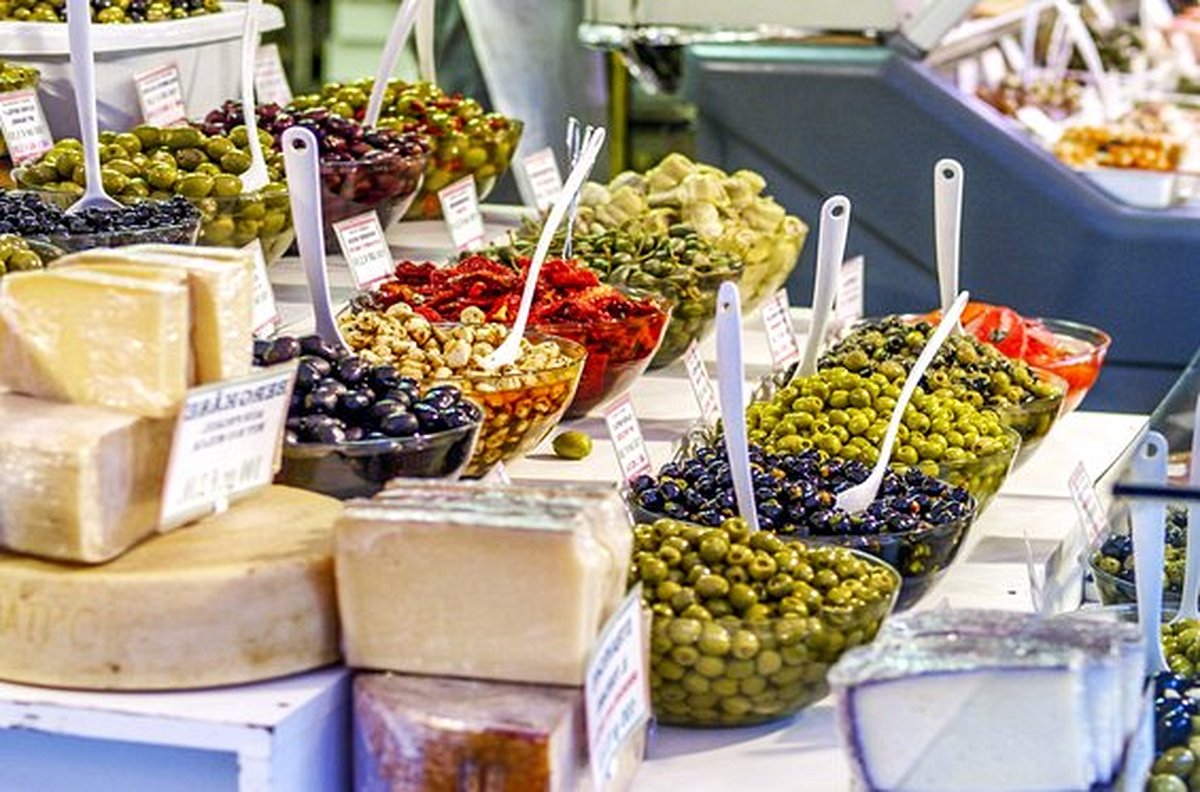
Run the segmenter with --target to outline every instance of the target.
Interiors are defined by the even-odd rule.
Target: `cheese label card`
[[[252,324],[254,337],[263,338],[271,337],[276,331],[280,318],[272,286],[267,273],[264,251],[260,239],[246,245],[243,249],[251,252],[254,258]]]
[[[438,196],[443,211],[443,215],[456,250],[461,251],[472,249],[482,244],[484,237],[484,224],[480,212],[473,175],[469,175],[439,191]]]
[[[53,140],[35,89],[33,88],[0,94],[0,130],[3,134],[9,156],[14,164],[20,165],[34,160],[53,147]]]
[[[641,605],[642,593],[640,583],[626,598],[620,608],[609,620],[597,641],[595,650],[588,667],[584,688],[586,722],[593,789],[604,790],[614,771],[614,762],[623,744],[647,722],[650,715],[647,647],[644,640]]]
[[[1092,480],[1081,461],[1073,471],[1068,481],[1069,489],[1081,524],[1086,532],[1089,544],[1097,542],[1107,529],[1107,519]]]
[[[799,360],[801,351],[792,329],[788,296],[785,289],[781,289],[763,305],[761,312],[772,362],[773,368],[779,370]]]
[[[693,340],[684,354],[684,363],[693,392],[700,410],[702,420],[707,424],[715,424],[719,416],[719,406],[717,394],[707,370],[698,350],[697,343]]]
[[[223,511],[234,498],[269,485],[274,477],[276,459],[284,431],[298,361],[259,370],[249,376],[190,389],[176,424],[164,489],[160,531],[167,531],[214,512]]]
[[[652,468],[647,448],[629,396],[625,394],[607,407],[604,413],[605,421],[616,453],[619,466],[626,481],[631,481],[641,475],[650,475]]]
[[[835,303],[835,317],[842,323],[850,323],[862,319],[864,312],[865,288],[865,260],[863,256],[858,256],[844,262],[839,270]]]
[[[372,210],[333,224],[341,251],[347,263],[356,289],[363,291],[392,275],[394,262],[376,212]]]
[[[187,125],[187,114],[185,100],[179,70],[173,63],[152,70],[135,74],[134,79],[144,123],[149,125],[165,127]]]
[[[256,53],[254,72],[255,91],[258,102],[264,104],[273,103],[283,106],[291,102],[294,97],[281,61],[280,53],[275,43],[260,45]]]
[[[524,202],[542,212],[548,210],[563,188],[561,173],[553,149],[546,147],[519,160],[518,181]]]

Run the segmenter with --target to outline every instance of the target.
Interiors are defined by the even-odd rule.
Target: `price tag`
[[[9,155],[14,164],[20,165],[36,159],[53,147],[53,140],[35,89],[25,89],[8,93],[0,94],[0,130],[3,134]]]
[[[790,305],[786,291],[782,289],[764,304],[761,312],[767,337],[768,345],[774,369],[781,369],[800,359],[801,351],[793,331],[790,313]]]
[[[1094,544],[1107,530],[1107,518],[1093,483],[1082,462],[1080,462],[1071,474],[1068,483],[1071,496],[1081,523],[1085,530],[1090,544]]]
[[[861,319],[864,313],[865,287],[865,260],[863,256],[858,256],[844,262],[839,270],[835,308],[835,316],[840,322],[849,323]]]
[[[283,435],[297,362],[290,362],[258,371],[247,377],[203,386],[190,390],[175,427],[163,496],[160,530],[166,531],[213,512],[224,510],[234,498],[270,484],[274,474],[275,462]]]
[[[187,125],[187,114],[179,69],[172,63],[152,70],[135,74],[134,79],[144,122],[149,125],[165,127]]]
[[[442,209],[444,218],[456,249],[460,251],[472,249],[482,244],[484,237],[484,224],[480,213],[473,175],[469,175],[439,191],[438,196]]]
[[[1004,56],[1000,49],[995,46],[982,52],[980,56],[980,63],[984,80],[989,87],[993,87],[1002,82],[1007,73],[1008,69]]]
[[[959,89],[966,94],[975,95],[981,83],[979,63],[976,59],[968,57],[961,60],[956,67],[956,79]]]
[[[631,481],[641,475],[650,475],[652,468],[647,448],[629,396],[625,394],[610,405],[604,412],[605,422],[617,456],[619,466],[626,481]]]
[[[340,249],[349,267],[353,282],[358,290],[366,290],[375,284],[388,278],[393,273],[394,261],[376,212],[372,211],[332,224]]]
[[[699,353],[697,344],[694,339],[685,352],[684,357],[685,368],[695,397],[700,410],[702,420],[709,425],[716,422],[720,415],[718,397],[705,365]]]
[[[254,77],[256,98],[259,103],[274,103],[280,105],[286,105],[292,101],[293,95],[276,43],[260,45],[256,53]]]
[[[629,594],[619,609],[609,620],[598,639],[595,650],[589,663],[584,689],[588,743],[593,789],[604,790],[614,771],[614,763],[623,744],[647,723],[650,716],[647,649],[643,632],[641,604],[642,594],[640,583]]]
[[[272,286],[269,280],[261,240],[256,240],[243,247],[243,251],[250,252],[254,257],[252,326],[254,337],[263,338],[272,336],[276,331],[280,318]]]
[[[563,183],[553,148],[546,147],[519,160],[518,175],[518,183],[524,202],[540,211],[545,211],[550,208],[562,189]]]

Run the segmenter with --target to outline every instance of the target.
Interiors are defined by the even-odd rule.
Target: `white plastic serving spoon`
[[[809,376],[816,373],[818,356],[834,300],[838,275],[843,261],[851,212],[851,203],[845,196],[838,195],[829,198],[824,202],[820,214],[816,269],[810,328],[804,352],[795,376]]]
[[[1196,604],[1200,593],[1200,508],[1193,502],[1189,502],[1187,508],[1188,523],[1184,581],[1181,599],[1181,608],[1171,622],[1187,619],[1194,620],[1200,619],[1200,607]],[[1189,462],[1189,472],[1188,485],[1194,489],[1200,487],[1200,426],[1194,423]],[[1198,394],[1194,414],[1195,418],[1200,418],[1200,394]]]
[[[755,497],[751,474],[745,412],[744,376],[741,317],[739,291],[735,283],[727,281],[721,284],[718,294],[716,313],[718,392],[725,441],[739,514],[746,522],[751,531],[757,531],[759,527]]]
[[[594,131],[593,125],[587,125],[586,130],[583,130],[577,118],[572,116],[568,118],[566,141],[569,167],[574,168],[578,161],[582,148],[583,140]],[[573,258],[573,232],[578,209],[579,197],[576,193],[570,204],[567,216],[563,248],[563,259],[569,259]]]
[[[346,349],[350,349],[341,335],[332,309],[327,276],[323,222],[320,195],[319,156],[317,140],[310,130],[300,127],[291,127],[285,131],[282,140],[283,155],[294,227],[313,306],[316,332],[328,343]]]
[[[1138,618],[1142,631],[1147,653],[1147,674],[1151,675],[1167,669],[1161,642],[1161,629],[1164,561],[1165,547],[1164,530],[1166,515],[1164,502],[1148,499],[1134,499],[1130,505],[1130,517],[1133,542],[1135,582]],[[1137,483],[1149,485],[1162,484],[1166,481],[1168,453],[1167,441],[1160,433],[1150,431],[1135,452],[1131,464],[1131,478]]]
[[[837,507],[849,513],[857,513],[866,510],[875,499],[887,469],[905,409],[914,394],[921,379],[937,353],[955,326],[969,299],[969,293],[963,291],[944,314],[934,333],[927,342],[906,378],[892,413],[875,465],[867,479],[837,494]]]
[[[256,56],[258,47],[258,16],[261,6],[262,0],[248,0],[243,28],[241,61],[242,107],[250,150],[251,162],[249,169],[240,175],[244,192],[256,192],[267,186],[269,178],[262,146],[258,133],[254,77]]]
[[[373,127],[377,125],[382,109],[383,100],[389,79],[395,66],[395,62],[413,30],[421,3],[427,0],[403,0],[397,10],[375,77],[363,122],[365,126]]]
[[[122,205],[109,196],[104,189],[102,182],[96,111],[96,96],[90,14],[91,8],[88,0],[68,0],[68,27],[71,68],[81,140],[84,148],[85,192],[67,211],[68,215],[86,209],[121,209]]]
[[[517,316],[504,342],[495,351],[482,361],[484,368],[493,369],[513,363],[519,355],[520,343],[526,328],[541,267],[548,255],[551,242],[558,227],[562,222],[573,199],[587,178],[605,141],[606,131],[602,126],[585,135],[581,156],[571,172],[562,191],[556,199],[544,225],[528,271]]]
[[[941,309],[945,312],[958,294],[960,259],[960,237],[962,201],[964,175],[961,164],[954,159],[946,158],[938,161],[934,168],[935,232],[935,247]],[[957,333],[961,328],[956,324],[954,329]]]

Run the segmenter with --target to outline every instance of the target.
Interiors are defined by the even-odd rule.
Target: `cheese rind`
[[[173,421],[143,418],[103,408],[42,401],[14,394],[0,394],[0,480],[4,489],[0,502],[0,545],[14,551],[53,559],[90,563],[108,561],[156,531],[173,428]]]
[[[148,417],[161,418],[175,413],[189,385],[189,298],[184,275],[175,283],[66,270],[48,270],[11,274],[0,280],[0,385],[17,392],[59,401],[108,407]]]
[[[277,485],[189,528],[153,537],[107,565],[81,568],[12,555],[0,555],[0,678],[18,683],[99,690],[182,689],[253,682],[316,668],[338,659],[337,616],[334,595],[331,528],[342,507],[335,499]]]

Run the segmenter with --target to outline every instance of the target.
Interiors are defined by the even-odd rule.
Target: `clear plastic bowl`
[[[327,244],[336,250],[337,242],[331,226],[335,223],[374,210],[385,230],[405,214],[424,181],[424,175],[430,155],[426,153],[410,156],[394,153],[378,152],[367,159],[358,161],[332,162],[321,160],[320,167],[322,207]]]
[[[275,184],[261,190],[228,197],[211,196],[202,198],[187,198],[191,203],[199,208],[203,217],[198,244],[204,246],[241,248],[257,239],[261,242],[266,262],[270,265],[282,257],[291,245],[295,235],[291,214],[290,200],[286,185]]]
[[[1019,466],[1031,457],[1039,445],[1045,438],[1064,411],[1068,388],[1066,380],[1054,373],[1031,366],[1040,380],[1049,380],[1055,387],[1055,392],[1049,396],[1039,398],[1014,406],[999,408],[992,407],[1006,426],[1016,431],[1020,437],[1020,447],[1016,457],[1015,466]]]
[[[481,202],[491,193],[501,175],[506,171],[518,146],[525,125],[519,120],[509,119],[506,128],[467,138],[464,144],[451,150],[433,149],[425,170],[425,182],[415,200],[407,210],[406,219],[440,219],[442,214],[438,191],[468,175],[473,175],[478,198]],[[387,118],[381,120],[380,127],[389,126]]]
[[[1108,334],[1098,328],[1066,320],[1039,317],[1031,320],[1040,324],[1052,333],[1068,353],[1059,360],[1040,362],[1039,367],[1061,377],[1068,383],[1068,391],[1062,411],[1063,416],[1076,409],[1085,397],[1097,378],[1112,340]]]

